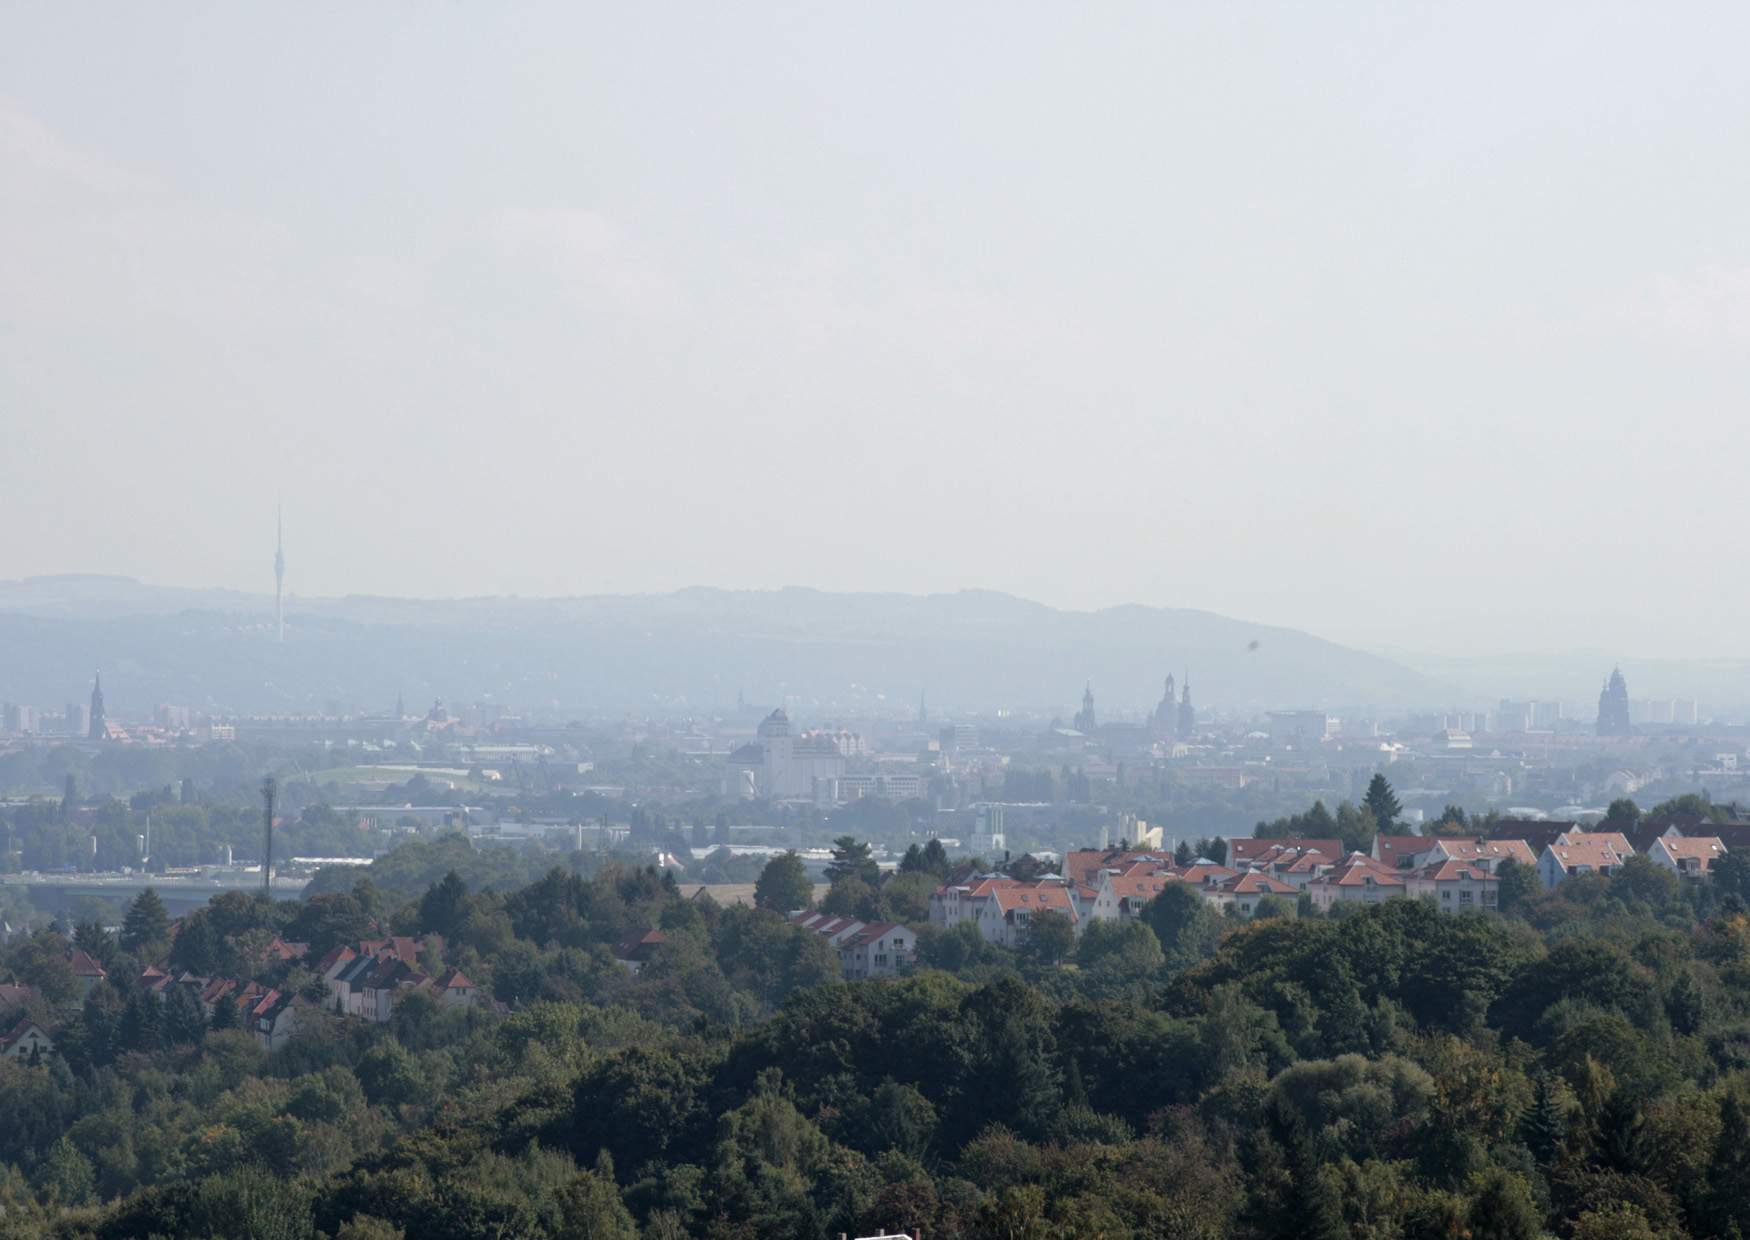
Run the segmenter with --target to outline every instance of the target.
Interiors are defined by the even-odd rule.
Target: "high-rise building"
[[[1630,736],[1634,731],[1626,683],[1619,667],[1614,670],[1600,693],[1596,731],[1599,736]]]
[[[91,694],[89,716],[88,739],[95,740],[106,739],[108,734],[104,711],[104,702],[99,671],[94,677],[94,686]]]

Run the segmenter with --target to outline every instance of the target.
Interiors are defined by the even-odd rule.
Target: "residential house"
[[[106,971],[97,961],[81,949],[70,946],[67,950],[66,958],[80,986],[81,998],[88,997],[91,991],[107,977]]]
[[[894,975],[915,962],[916,935],[903,924],[886,922],[866,923],[859,920],[803,910],[790,915],[788,919],[792,924],[819,934],[837,950],[844,978],[854,980]]]
[[[1371,852],[1372,858],[1390,869],[1414,869],[1434,844],[1435,837],[1420,835],[1382,835],[1375,836]]]
[[[1184,881],[1203,887],[1215,886],[1238,875],[1241,871],[1230,867],[1207,862],[1198,862],[1188,866],[1176,868],[1175,873]]]
[[[472,1006],[481,998],[478,989],[459,969],[452,967],[432,982],[431,988],[440,1002],[447,1006]]]
[[[1152,860],[1138,862],[1125,872],[1108,870],[1100,872],[1092,884],[1094,894],[1085,911],[1089,920],[1095,921],[1116,919],[1131,920],[1140,917],[1144,907],[1168,885],[1185,881],[1169,866],[1163,866]]]
[[[1524,841],[1535,855],[1539,855],[1561,835],[1580,830],[1578,822],[1562,820],[1540,820],[1503,818],[1495,822],[1488,832],[1487,837],[1492,840],[1518,839]]]
[[[1670,870],[1685,878],[1698,879],[1709,872],[1714,861],[1727,853],[1726,845],[1717,837],[1696,837],[1669,836],[1656,838],[1645,855],[1654,863]]]
[[[1352,854],[1332,870],[1308,884],[1306,889],[1315,908],[1325,911],[1340,903],[1358,903],[1371,904],[1407,894],[1407,872],[1385,865],[1363,853]]]
[[[1571,831],[1556,837],[1543,851],[1538,860],[1538,871],[1546,889],[1553,889],[1568,877],[1593,873],[1609,875],[1614,873],[1634,854],[1626,839],[1619,832],[1591,833]]]
[[[431,979],[420,964],[421,958],[442,957],[443,937],[433,934],[422,939],[403,936],[361,941],[350,959],[336,951],[324,956],[321,969],[327,985],[330,1005],[336,1012],[382,1023],[387,1021],[395,1001],[403,991],[428,985]]]
[[[1432,846],[1418,860],[1418,868],[1436,860],[1446,860],[1464,862],[1488,874],[1496,874],[1502,862],[1510,860],[1535,869],[1538,859],[1525,840],[1492,840],[1482,837],[1436,837],[1430,840]]]
[[[298,1008],[307,1006],[307,1001],[278,990],[270,989],[257,996],[249,1008],[244,1026],[250,1030],[270,1053],[283,1047],[296,1032],[296,1015]]]
[[[612,949],[616,961],[630,973],[636,975],[655,952],[667,939],[661,930],[651,929],[632,934],[617,942]]]
[[[1268,896],[1275,896],[1292,903],[1297,899],[1300,889],[1284,881],[1257,870],[1236,875],[1214,886],[1204,888],[1202,894],[1208,902],[1224,910],[1229,908],[1248,916],[1254,913],[1260,901]]]
[[[6,1034],[0,1037],[0,1058],[34,1064],[42,1063],[55,1053],[54,1045],[48,1034],[34,1021],[27,1017],[20,1019]]]
[[[362,955],[337,976],[335,989],[341,1013],[384,1024],[390,1019],[394,1004],[402,993],[423,986],[429,979],[427,975],[392,951],[379,955]]]
[[[1437,857],[1405,876],[1405,895],[1428,899],[1442,912],[1498,912],[1499,878],[1480,863]]]
[[[1253,858],[1250,864],[1250,872],[1266,874],[1290,885],[1297,894],[1316,878],[1336,866],[1341,859],[1340,850],[1328,853],[1303,846],[1282,844]]]
[[[358,958],[358,954],[350,946],[340,945],[330,950],[317,964],[316,972],[332,995],[334,981],[347,965]]]
[[[1092,904],[1094,890],[1055,876],[1026,883],[999,875],[985,875],[962,884],[941,886],[930,897],[930,922],[947,929],[969,920],[989,942],[1014,949],[1024,944],[1033,916],[1046,911],[1054,912],[1068,919],[1079,935],[1085,926],[1082,903]]]

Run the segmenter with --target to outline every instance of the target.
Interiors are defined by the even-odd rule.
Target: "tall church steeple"
[[[1074,725],[1075,729],[1085,734],[1090,734],[1097,730],[1097,722],[1094,703],[1094,699],[1090,684],[1085,687],[1081,709],[1074,718]]]
[[[283,507],[276,504],[276,551],[274,563],[276,582],[276,624],[277,640],[283,643],[284,635],[283,596],[283,582],[285,570],[285,559],[283,549]]]
[[[94,677],[94,686],[91,694],[89,716],[88,740],[104,740],[108,735],[104,707],[104,701],[101,685],[100,670]]]
[[[1613,671],[1600,693],[1596,731],[1599,736],[1628,736],[1633,734],[1634,730],[1626,683],[1619,666]]]

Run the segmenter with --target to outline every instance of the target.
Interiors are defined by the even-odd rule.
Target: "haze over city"
[[[8,0],[0,20],[0,1240],[1743,1240],[1750,1232],[1750,649],[1740,473],[1750,357],[1750,9],[1741,4],[1032,3],[84,3]]]
[[[1741,508],[1715,465],[1739,443],[1750,324],[1743,6],[1694,5],[1684,23],[1637,4],[1208,7],[890,6],[877,10],[591,8],[117,7],[10,5],[0,57],[0,410],[11,443],[0,461],[0,578],[103,571],[168,586],[267,590],[273,505],[286,504],[293,595],[565,596],[709,586],[931,592],[987,587],[1073,610],[1129,603],[1203,609],[1372,649],[1453,655],[1586,649],[1614,658],[1741,656],[1750,577],[1727,571]]]

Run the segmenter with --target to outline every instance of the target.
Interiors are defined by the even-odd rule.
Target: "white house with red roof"
[[[1614,875],[1635,853],[1622,833],[1612,832],[1591,833],[1570,831],[1557,836],[1544,850],[1538,860],[1538,871],[1546,889],[1553,889],[1568,877],[1590,874]]]
[[[1084,906],[1091,906],[1096,892],[1056,876],[1025,882],[998,875],[972,877],[962,884],[945,884],[930,896],[930,921],[947,929],[970,920],[987,940],[1002,947],[1017,948],[1024,943],[1033,917],[1048,910],[1066,918],[1079,936],[1085,926]]]
[[[1435,837],[1419,835],[1380,835],[1375,836],[1371,850],[1372,858],[1391,869],[1411,869],[1416,867],[1435,842]]]
[[[1694,837],[1664,836],[1655,839],[1645,854],[1652,862],[1685,878],[1697,879],[1709,873],[1714,862],[1729,852],[1720,837]]]
[[[1423,866],[1408,873],[1405,879],[1405,894],[1414,898],[1428,899],[1442,912],[1498,912],[1499,878],[1488,870],[1471,862],[1436,857]]]
[[[1095,921],[1119,919],[1132,920],[1140,917],[1143,908],[1169,885],[1185,882],[1170,866],[1150,860],[1138,862],[1123,872],[1104,870],[1098,873],[1091,884],[1093,895],[1085,904],[1083,911],[1087,920]]]
[[[821,935],[838,953],[844,978],[852,980],[894,975],[916,961],[916,935],[909,927],[899,923],[872,922],[803,910],[790,915],[788,919],[792,924]]]
[[[1278,842],[1277,847],[1266,850],[1251,860],[1248,867],[1250,872],[1266,874],[1292,886],[1297,894],[1318,877],[1336,866],[1342,859],[1341,850],[1326,852],[1306,846]]]
[[[1407,894],[1406,872],[1384,864],[1358,851],[1351,854],[1335,868],[1309,883],[1306,889],[1315,908],[1326,911],[1340,903],[1356,903],[1371,904]]]
[[[105,980],[107,976],[105,969],[93,958],[80,948],[69,946],[66,958],[81,988],[81,997],[87,997],[96,985]]]
[[[445,1006],[473,1006],[481,996],[476,986],[457,968],[451,967],[431,982],[432,991]]]
[[[1237,912],[1248,916],[1254,913],[1258,905],[1264,898],[1272,896],[1292,902],[1298,898],[1300,889],[1282,880],[1257,870],[1236,875],[1212,886],[1206,887],[1201,891],[1206,901],[1222,909],[1232,908]]]
[[[1486,873],[1495,874],[1502,863],[1509,860],[1535,869],[1537,857],[1527,842],[1518,839],[1492,840],[1480,837],[1434,837],[1429,840],[1431,847],[1418,859],[1417,868],[1435,860],[1448,860],[1464,862]]]

